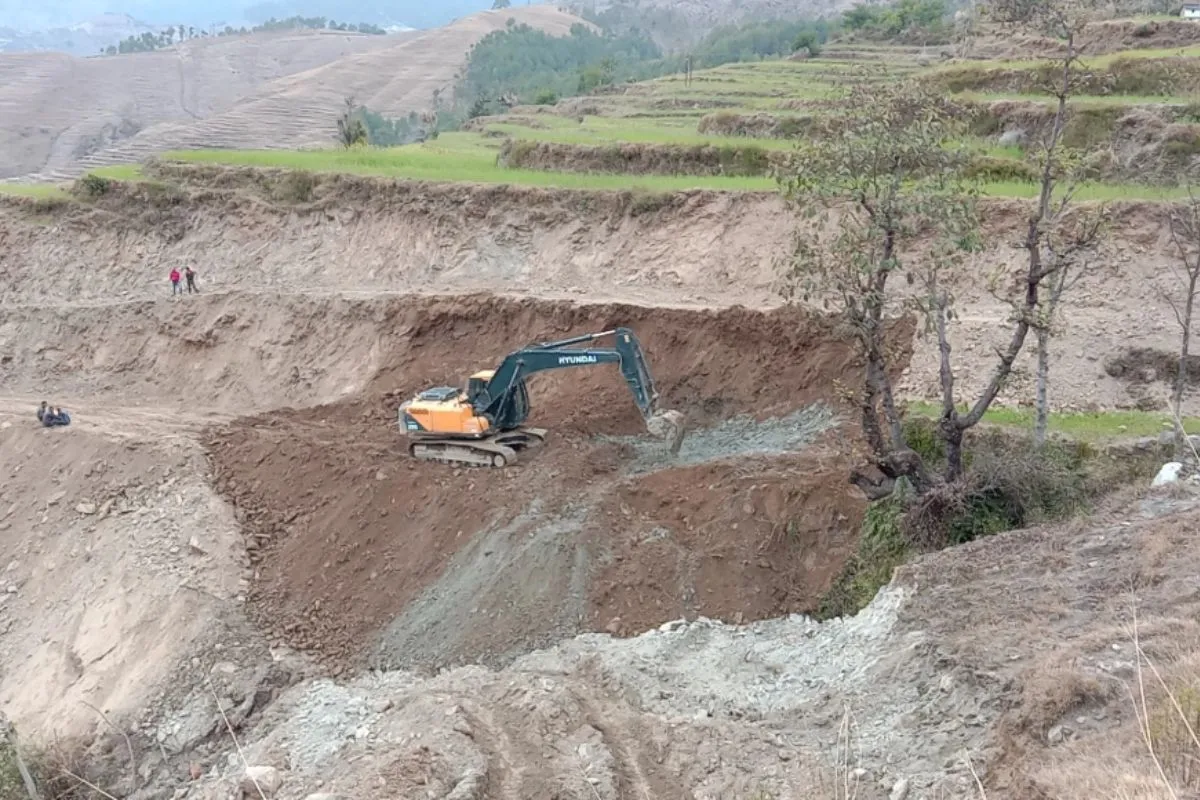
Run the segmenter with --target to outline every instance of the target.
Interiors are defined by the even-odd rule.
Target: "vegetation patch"
[[[1161,454],[1154,449],[1137,454],[1122,449],[1117,457],[1089,443],[1107,437],[1160,433],[1165,416],[1133,413],[1052,416],[1051,430],[1079,432],[1080,438],[1060,437],[1037,449],[1032,442],[1032,414],[997,407],[989,411],[987,426],[972,430],[965,444],[966,474],[961,482],[943,485],[919,498],[904,489],[871,504],[864,519],[859,548],[821,600],[816,614],[820,618],[851,615],[864,608],[891,579],[895,569],[912,556],[1026,526],[1066,519],[1089,511],[1099,499],[1121,487],[1149,480],[1161,464]],[[942,467],[946,455],[929,406],[913,406],[905,423],[906,440],[930,466]],[[1187,420],[1188,429],[1200,432],[1200,420]]]
[[[1155,96],[1192,95],[1200,81],[1200,58],[1188,57],[1150,58],[1126,55],[1104,61],[1104,65],[1079,73],[1075,93],[1082,95],[1120,95]],[[1061,67],[1054,62],[1002,66],[984,66],[973,64],[943,68],[929,74],[926,79],[941,90],[952,93],[983,92],[1022,94],[1035,94],[1054,84]]]
[[[527,169],[573,173],[597,173],[639,175],[763,176],[767,174],[772,164],[772,153],[753,145],[740,147],[703,145],[689,146],[635,144],[621,144],[602,146],[585,146],[521,140],[506,140],[498,156],[498,163],[506,168]]]
[[[785,139],[817,134],[824,131],[824,120],[816,116],[778,115],[761,112],[748,114],[731,111],[720,111],[704,115],[696,127],[700,134],[730,137],[769,138],[778,138]]]

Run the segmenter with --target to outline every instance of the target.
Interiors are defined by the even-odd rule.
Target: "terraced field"
[[[961,88],[950,94],[976,111],[971,143],[990,163],[983,191],[991,196],[1028,197],[1036,190],[1023,165],[1035,142],[1036,117],[1049,113],[1050,98],[1035,91],[997,91],[996,82],[1026,82],[1042,68],[1035,60],[953,60],[942,49],[835,43],[814,59],[731,64],[686,76],[672,75],[543,106],[516,106],[504,115],[471,119],[465,129],[419,145],[351,152],[332,150],[284,151],[174,150],[164,155],[171,160],[337,171],[411,179],[655,191],[701,188],[724,190],[773,190],[768,166],[773,154],[782,152],[839,103],[848,83],[868,72],[882,81],[908,76]],[[1183,194],[1172,181],[1200,150],[1200,84],[1188,78],[1200,65],[1200,47],[1171,50],[1149,49],[1106,54],[1091,61],[1127,83],[1140,81],[1141,69],[1154,68],[1143,83],[1159,88],[1159,94],[1082,93],[1073,103],[1079,118],[1069,138],[1072,144],[1111,153],[1109,171],[1082,190],[1081,198],[1166,200]],[[1131,149],[1131,124],[1158,139]],[[702,155],[719,166],[691,171],[678,166]],[[1161,150],[1174,159],[1159,164]]]

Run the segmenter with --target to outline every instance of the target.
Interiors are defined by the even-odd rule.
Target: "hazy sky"
[[[491,7],[490,0],[331,0],[179,0],[41,0],[35,3],[30,0],[0,0],[0,27],[31,29],[68,26],[107,12],[127,14],[150,24],[173,24],[206,25],[211,23],[260,22],[272,16],[283,17],[299,14],[310,16],[324,16],[346,22],[369,22],[379,24],[401,24],[416,27],[429,27],[442,24],[458,16]]]

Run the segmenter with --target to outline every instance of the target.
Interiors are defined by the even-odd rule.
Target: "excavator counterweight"
[[[428,388],[400,406],[398,414],[400,429],[410,438],[409,452],[417,459],[467,465],[503,467],[517,462],[519,453],[543,443],[546,430],[523,427],[531,409],[525,380],[536,372],[616,363],[652,436],[667,440],[671,454],[677,453],[686,432],[686,418],[678,411],[657,409],[658,398],[641,345],[630,329],[620,328],[526,347],[507,355],[495,369],[477,372],[469,378],[465,388],[445,386]],[[612,337],[614,344],[610,349],[592,346],[598,340]]]

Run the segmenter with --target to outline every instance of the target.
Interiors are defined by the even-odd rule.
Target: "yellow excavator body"
[[[406,404],[406,411],[420,427],[412,432],[432,436],[458,436],[474,438],[484,438],[492,433],[491,426],[487,418],[478,416],[465,391],[455,391],[451,386],[422,393]],[[492,370],[476,372],[470,377],[471,385],[478,381],[484,384],[494,375]]]

